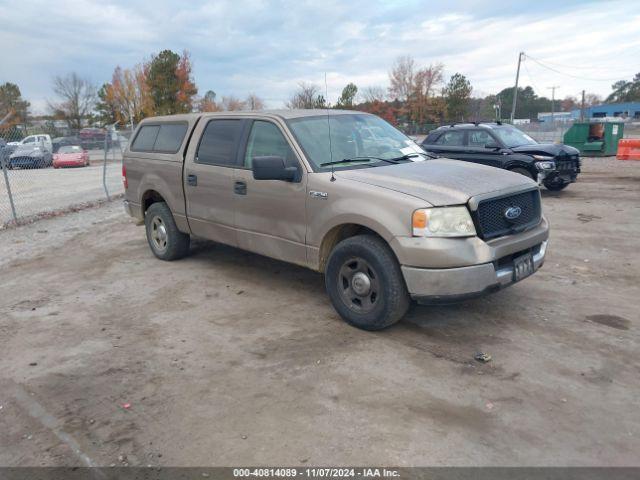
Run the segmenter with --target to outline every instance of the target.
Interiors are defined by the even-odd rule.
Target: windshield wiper
[[[393,164],[397,164],[404,160],[408,160],[414,157],[424,155],[431,158],[438,158],[426,153],[416,153],[418,152],[391,158],[385,158],[373,156],[363,156],[348,158],[344,158],[346,159],[322,163],[320,166],[324,166],[333,165],[344,163],[349,163],[368,162],[374,160],[385,162]]]
[[[344,163],[349,163],[366,162],[370,161],[373,157],[356,157],[352,158],[347,158],[340,160],[333,161],[322,163],[320,165],[321,167],[326,166],[339,164]]]

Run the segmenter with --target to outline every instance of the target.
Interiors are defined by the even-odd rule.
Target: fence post
[[[108,147],[108,141],[110,133],[108,128],[105,133],[103,150],[104,152],[103,171],[102,180],[103,186],[107,200],[110,201],[110,198],[106,182],[106,169],[107,165]]]
[[[15,222],[17,223],[17,215],[13,198],[9,180],[5,163],[4,155],[0,153],[0,166],[2,170],[6,187],[8,197],[12,212],[13,217]]]

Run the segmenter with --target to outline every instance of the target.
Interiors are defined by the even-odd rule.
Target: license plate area
[[[532,255],[531,253],[528,253],[515,258],[513,262],[514,266],[514,281],[517,282],[531,275],[534,271],[534,267]]]

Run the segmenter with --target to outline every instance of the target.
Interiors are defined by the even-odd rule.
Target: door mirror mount
[[[260,156],[252,158],[252,166],[253,178],[257,180],[277,180],[293,182],[297,181],[298,177],[298,168],[293,166],[286,166],[284,158],[279,156]]]
[[[500,150],[501,148],[495,141],[491,141],[487,143],[486,143],[484,147],[487,149],[492,150]]]

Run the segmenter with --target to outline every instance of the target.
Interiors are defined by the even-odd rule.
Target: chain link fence
[[[121,131],[112,128],[87,128],[76,131],[53,132],[38,127],[24,128],[0,126],[0,229],[90,205],[122,196],[124,192],[121,175],[122,167],[122,154],[131,134],[131,130]]]

